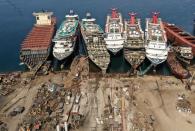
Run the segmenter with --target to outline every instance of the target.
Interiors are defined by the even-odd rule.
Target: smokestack
[[[153,12],[153,23],[156,24],[158,23],[158,20],[159,12]]]
[[[136,20],[136,13],[132,12],[133,13],[129,13],[130,19],[129,23],[131,24],[135,24]]]
[[[118,18],[117,9],[115,8],[110,9],[112,10],[111,15],[112,18]]]

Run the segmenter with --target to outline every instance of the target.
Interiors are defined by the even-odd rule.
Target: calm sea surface
[[[106,14],[108,13],[110,8],[117,7],[122,13],[124,18],[128,18],[128,12],[137,12],[139,17],[141,17],[142,21],[142,26],[144,30],[144,19],[151,16],[151,11],[157,11],[161,12],[162,19],[169,22],[174,23],[183,28],[187,31],[191,33],[193,32],[193,21],[195,9],[195,0],[0,0],[0,72],[7,72],[11,71],[20,70],[21,68],[19,65],[19,54],[20,44],[32,27],[34,22],[34,17],[32,16],[32,12],[37,11],[44,9],[44,10],[53,11],[58,21],[58,26],[64,18],[66,12],[67,14],[70,9],[74,9],[75,12],[79,14],[80,18],[84,17],[86,12],[91,12],[92,16],[96,18],[98,23],[104,28]],[[122,64],[120,65],[113,65],[114,68],[119,68],[116,70],[120,70]],[[116,63],[118,64],[118,59]]]

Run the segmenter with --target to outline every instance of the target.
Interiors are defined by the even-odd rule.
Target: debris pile
[[[70,68],[70,72],[69,72],[67,77],[66,78],[64,83],[65,87],[65,88],[69,88],[78,87],[82,79],[86,79],[88,78],[89,70],[88,62],[88,58],[83,56],[79,56],[75,57],[72,63]]]
[[[50,130],[55,129],[56,124],[57,124],[59,119],[62,114],[64,109],[65,95],[66,93],[63,87],[59,87],[58,85],[51,83],[47,84],[43,84],[39,89],[37,95],[31,108],[28,113],[23,122],[20,126],[20,129],[26,129],[24,130],[33,129],[37,130],[40,129],[45,129],[49,127],[47,126],[50,126]]]
[[[133,124],[132,129],[134,131],[154,131],[153,125],[155,120],[155,118],[151,115],[147,116],[140,112],[135,112],[133,116],[132,123]]]
[[[1,95],[5,96],[11,93],[15,90],[15,85],[19,83],[21,79],[20,74],[22,73],[18,72],[13,72],[15,73],[1,74],[0,75],[0,95]]]
[[[8,129],[7,124],[2,121],[0,121],[0,131],[8,131]]]
[[[37,72],[38,77],[39,76],[44,75],[48,75],[49,72],[48,72],[51,66],[51,61],[48,61],[44,62],[44,63]]]
[[[176,106],[176,109],[180,112],[186,112],[191,113],[191,104],[186,98],[184,94],[180,95],[178,95]]]

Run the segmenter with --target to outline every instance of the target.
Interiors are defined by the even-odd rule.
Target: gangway
[[[148,72],[154,65],[152,62],[144,71],[141,71],[141,68],[140,71],[138,73],[139,76],[142,76]]]

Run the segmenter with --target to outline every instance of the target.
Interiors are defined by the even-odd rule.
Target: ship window
[[[49,17],[48,15],[48,19],[51,19],[50,15]]]
[[[39,17],[37,15],[36,19],[39,20]]]

